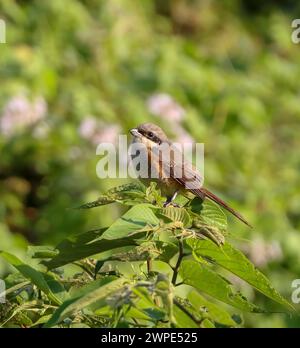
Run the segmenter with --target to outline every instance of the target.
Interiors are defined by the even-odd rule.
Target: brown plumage
[[[251,226],[244,217],[216,195],[202,187],[203,179],[201,175],[195,167],[189,162],[184,160],[183,155],[178,148],[174,147],[161,128],[154,124],[150,123],[145,123],[131,130],[134,143],[143,143],[147,149],[144,160],[147,161],[149,177],[140,179],[146,184],[150,181],[156,181],[163,195],[167,197],[165,205],[169,205],[176,196],[178,192],[184,193],[189,192],[203,199],[207,198],[217,203],[236,217],[241,221],[250,227]],[[171,146],[171,155],[163,157],[163,148],[164,144]]]

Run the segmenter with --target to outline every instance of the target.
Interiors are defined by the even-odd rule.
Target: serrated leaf
[[[152,205],[148,204],[139,204],[134,206],[129,210],[120,218],[111,225],[103,234],[101,238],[104,238],[110,240],[115,239],[119,239],[131,235],[132,233],[147,227],[148,226],[154,226],[158,225],[159,221],[151,209]]]
[[[135,314],[141,313],[138,315],[142,316],[143,314],[144,318],[140,317],[140,319],[145,319],[153,321],[161,320],[165,317],[166,313],[163,309],[158,307],[153,301],[152,295],[149,292],[145,287],[141,286],[136,286],[131,288],[132,292],[132,293],[136,295],[137,297],[133,304],[134,307],[131,307],[130,311],[128,312],[128,316],[131,316],[132,318],[136,318],[134,315],[136,309],[137,313]]]
[[[121,253],[117,253],[113,255],[109,258],[110,262],[112,260],[125,262],[140,261],[144,261],[151,257],[153,259],[157,258],[160,254],[160,250],[158,250],[153,242],[145,242],[140,245],[129,250]]]
[[[161,192],[160,189],[157,189],[157,183],[152,181],[145,191],[145,199],[152,204],[155,204],[159,206],[162,206],[165,200],[165,198],[161,196]]]
[[[132,235],[128,237],[116,239],[110,239],[102,238],[103,234],[106,230],[105,228],[100,230],[94,230],[68,238],[56,246],[56,248],[60,253],[50,260],[41,262],[49,269],[57,268],[72,262],[103,252],[109,250],[127,246],[133,246],[137,245],[137,239],[145,237],[147,231],[142,231]]]
[[[59,252],[52,260],[42,262],[50,269],[55,268],[80,259],[108,250],[131,245],[137,245],[136,240],[146,236],[147,232],[151,231],[153,226],[157,225],[159,221],[152,211],[152,206],[149,204],[138,204],[130,209],[120,218],[116,221],[107,229],[95,230],[76,236],[67,239],[58,245],[56,248]]]
[[[231,327],[236,325],[235,321],[231,318],[230,314],[226,311],[210,301],[209,301],[202,296],[197,291],[193,290],[188,295],[188,299],[196,311],[196,312],[200,313],[203,312],[208,318],[217,323]]]
[[[116,200],[106,195],[100,195],[97,200],[83,204],[76,209],[91,209],[96,207],[105,205],[110,204],[115,202]]]
[[[191,203],[191,210],[196,214],[195,221],[196,224],[206,227],[212,226],[218,229],[222,232],[225,233],[227,229],[227,218],[225,214],[221,208],[215,203],[209,200],[202,201],[199,197],[195,197]]]
[[[170,242],[155,241],[158,248],[160,248],[161,252],[158,256],[159,261],[160,260],[168,263],[172,257],[174,257],[178,252],[178,246]]]
[[[251,303],[243,296],[239,293],[235,292],[234,291],[229,281],[226,280],[222,277],[210,269],[192,260],[184,260],[181,265],[179,273],[184,283],[193,287],[201,292],[201,291],[211,296],[216,299],[228,304],[241,310],[257,313],[264,311],[255,305]]]
[[[70,298],[79,298],[113,281],[117,279],[119,279],[115,276],[106,276],[108,277],[101,278],[90,282],[78,288],[77,287],[73,288],[71,288],[69,292],[70,296]]]
[[[107,278],[106,280],[95,281],[94,284],[88,284],[87,286],[80,289],[80,293],[76,296],[64,302],[55,312],[45,326],[46,327],[51,327],[59,323],[66,318],[75,314],[81,310],[87,307],[91,306],[96,308],[102,304],[105,304],[104,299],[109,295],[118,290],[122,288],[126,281],[124,278],[119,278],[107,282]]]
[[[6,261],[12,265],[27,279],[39,289],[44,292],[47,297],[56,304],[62,304],[62,297],[66,296],[66,294],[60,283],[57,282],[54,278],[47,274],[41,272],[26,264],[15,256],[9,253],[2,251],[0,254]]]
[[[130,204],[145,202],[145,188],[141,183],[137,182],[135,183],[126,184],[110,189],[104,194],[100,196],[97,200],[82,205],[77,209],[89,209],[104,205],[110,204],[116,202],[126,203],[133,202]]]
[[[191,226],[192,220],[189,214],[185,208],[173,207],[174,206],[169,206],[165,208],[164,208],[159,211],[159,217],[163,216],[167,217],[170,221],[174,222],[181,223],[183,227],[187,227]]]
[[[236,275],[251,285],[266,296],[278,303],[287,307],[293,308],[274,288],[269,281],[247,258],[244,254],[227,242],[220,248],[208,240],[202,240],[190,239],[186,242],[192,249],[196,257],[198,256],[208,258],[215,263]]]

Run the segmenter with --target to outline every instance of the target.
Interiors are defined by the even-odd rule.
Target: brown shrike
[[[130,131],[133,136],[133,143],[141,145],[144,151],[139,151],[141,158],[141,163],[146,165],[147,174],[138,178],[147,185],[151,181],[155,181],[162,193],[167,199],[164,206],[171,204],[178,192],[185,195],[190,192],[194,195],[199,197],[203,200],[208,198],[221,206],[231,213],[248,226],[252,227],[241,215],[213,193],[202,187],[203,179],[201,175],[195,167],[189,162],[185,160],[182,152],[172,144],[162,129],[156,125],[149,123],[144,123],[135,128]]]

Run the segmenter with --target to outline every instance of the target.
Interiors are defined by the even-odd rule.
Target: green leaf
[[[24,313],[37,305],[37,301],[30,301],[23,303],[14,308],[15,309],[11,312],[9,314],[0,325],[0,327],[5,327],[6,322],[7,323],[16,316],[18,316],[18,325],[31,326],[32,322],[30,318]]]
[[[145,316],[146,316],[148,321],[149,320],[156,322],[157,320],[161,320],[165,317],[166,313],[163,309],[157,306],[153,301],[152,295],[149,292],[145,287],[141,286],[136,286],[131,289],[133,293],[137,296],[137,299],[135,299],[134,304],[135,307],[131,307],[132,311],[134,309],[140,312]],[[134,318],[136,317],[133,314],[135,313],[130,310],[128,314],[129,315]]]
[[[60,252],[53,259],[46,261],[41,262],[49,269],[57,268],[69,263],[100,253],[105,251],[122,247],[127,246],[133,246],[137,245],[137,240],[140,238],[145,237],[147,231],[141,231],[128,237],[116,239],[105,239],[103,235],[106,230],[105,228],[100,230],[95,230],[89,231],[85,233],[70,237],[58,244],[55,249]]]
[[[11,273],[6,276],[8,277],[5,277],[5,283],[7,288],[19,284],[19,283],[27,281],[27,280],[21,273],[17,272],[13,273]]]
[[[37,270],[26,264],[12,254],[2,251],[1,250],[0,254],[4,259],[12,265],[27,279],[32,283],[37,286],[37,288],[44,292],[51,301],[58,305],[62,303],[61,296],[65,296],[65,292],[60,283],[59,283],[52,277]]]
[[[174,323],[176,327],[181,328],[199,328],[199,326],[188,314],[175,304],[173,307],[173,314],[175,321]]]
[[[136,241],[141,238],[144,238],[148,232],[152,230],[152,226],[147,226],[148,221],[156,224],[158,220],[153,213],[148,204],[142,204],[132,208],[107,229],[95,230],[69,238],[58,245],[55,249],[59,250],[59,255],[52,260],[43,262],[47,267],[52,268],[61,266],[67,263],[75,261],[99,253],[117,248],[128,246],[134,246],[138,244]]]
[[[202,201],[200,198],[197,197],[192,200],[190,207],[192,212],[196,213],[195,219],[195,223],[196,223],[202,226],[207,227],[211,226],[216,228],[221,232],[225,233],[227,229],[227,218],[225,214],[221,208],[215,203],[209,200]]]
[[[221,245],[225,243],[225,235],[227,228],[227,217],[221,209],[217,204],[208,200],[203,201],[197,197],[191,202],[191,211],[193,215],[193,227],[195,231],[201,234],[211,240],[217,245]]]
[[[145,192],[145,197],[146,201],[152,204],[154,204],[160,207],[162,207],[164,202],[165,202],[165,198],[161,196],[161,192],[160,189],[157,188],[157,183],[153,181],[148,185],[148,186]]]
[[[54,248],[50,246],[28,246],[28,254],[33,258],[52,258],[55,256],[60,252]]]
[[[126,318],[133,318],[136,320],[154,320],[146,311],[139,308],[134,307],[130,307],[130,308],[126,313]]]
[[[82,205],[77,209],[88,209],[108,204],[116,202],[120,202],[124,204],[128,203],[135,204],[141,202],[145,202],[145,187],[141,183],[137,182],[123,185],[113,188],[109,190],[104,194],[99,197],[96,201],[90,202]]]
[[[220,248],[208,240],[202,240],[190,239],[186,242],[192,249],[195,257],[204,257],[221,266],[239,277],[251,285],[266,296],[278,303],[287,307],[293,308],[274,288],[269,281],[247,258],[244,254],[227,242]]]
[[[138,204],[125,213],[125,214],[111,225],[103,234],[102,238],[110,240],[114,239],[118,239],[129,236],[131,234],[144,228],[158,225],[159,221],[153,212],[151,208],[155,207],[150,204]]]
[[[236,322],[232,319],[229,313],[215,304],[209,301],[202,296],[197,291],[193,290],[188,294],[188,298],[192,305],[195,309],[197,313],[202,313],[213,321],[220,324],[228,326],[236,326]]]
[[[179,208],[177,207],[169,206],[165,208],[160,210],[159,216],[167,217],[170,221],[179,223],[178,222],[182,223],[182,226],[187,227],[191,226],[192,220],[189,214],[185,208]]]
[[[23,281],[25,282],[22,282],[11,287],[0,293],[0,297],[1,299],[4,295],[6,297],[12,293],[13,293],[18,290],[29,285],[30,284],[32,284],[28,281]]]
[[[260,312],[264,312],[263,310],[251,303],[243,296],[239,293],[234,292],[230,282],[226,280],[222,277],[213,271],[195,261],[191,260],[184,260],[181,265],[179,273],[184,283],[193,287],[196,289],[209,295],[216,299],[228,304],[241,310],[258,313]]]
[[[37,320],[37,321],[33,323],[30,327],[34,327],[38,325],[44,324],[48,322],[52,315],[50,314],[42,316]]]
[[[114,279],[113,277],[108,279],[104,279],[94,281],[96,282],[91,283],[86,286],[81,288],[79,292],[72,298],[63,303],[55,312],[51,318],[44,327],[51,327],[59,323],[64,319],[75,314],[81,310],[88,307],[92,307],[94,309],[98,308],[102,305],[105,305],[105,298],[113,293],[118,290],[122,288],[127,281],[123,278]]]
[[[116,200],[112,198],[105,195],[100,195],[97,200],[90,202],[84,204],[78,207],[77,209],[89,209],[109,204],[114,203]]]
[[[204,328],[215,328],[215,325],[209,320],[208,319],[204,319],[202,323],[201,322],[201,327]]]
[[[160,247],[161,252],[158,257],[158,259],[167,263],[171,260],[170,259],[174,257],[178,252],[178,246],[173,243],[169,242],[156,241],[155,244],[156,244],[159,249]]]

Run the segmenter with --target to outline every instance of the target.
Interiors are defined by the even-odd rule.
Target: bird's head
[[[154,124],[150,123],[144,123],[135,128],[131,129],[130,131],[134,138],[135,143],[136,142],[140,142],[144,144],[148,147],[152,147],[157,145],[161,145],[163,143],[169,143],[169,141],[166,135],[162,129],[158,126]]]

